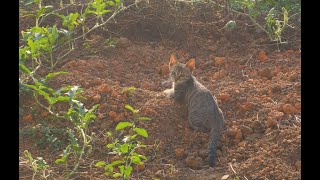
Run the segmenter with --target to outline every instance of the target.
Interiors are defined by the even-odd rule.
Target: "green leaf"
[[[111,12],[111,10],[103,10],[101,14],[105,14],[106,13]]]
[[[143,155],[139,155],[139,157],[145,160],[147,160],[147,157]]]
[[[98,167],[104,166],[106,163],[104,161],[100,161],[96,163],[95,166]]]
[[[126,106],[125,104],[125,108],[129,110],[134,113],[137,113],[137,109],[136,111],[134,108],[127,104]]]
[[[20,63],[19,64],[19,68],[24,72],[30,74],[31,72],[27,67]]]
[[[110,149],[111,149],[115,147],[114,144],[110,143],[111,144],[107,144],[106,147]]]
[[[64,157],[60,158],[61,159],[56,159],[55,163],[58,164],[65,163],[66,159],[65,155]]]
[[[122,145],[121,146],[121,152],[123,153],[127,153],[129,149],[128,144],[124,144]]]
[[[112,1],[108,1],[105,3],[111,6],[114,6],[116,4]]]
[[[132,167],[129,165],[125,171],[125,173],[124,173],[126,177],[129,177],[132,171]]]
[[[151,118],[147,117],[139,117],[136,119],[144,121],[149,120],[151,120]]]
[[[109,163],[106,167],[105,165],[105,170],[108,170],[112,172],[113,170],[113,166],[124,163],[123,160],[115,160],[117,161],[113,161],[110,165]]]
[[[61,72],[50,73],[46,76],[45,81],[46,81],[56,76],[66,74],[70,74],[67,72],[59,71]]]
[[[140,135],[146,138],[148,137],[148,134],[146,130],[142,128],[134,128],[134,131]]]
[[[125,128],[129,126],[132,126],[133,124],[134,123],[126,122],[122,122],[118,123],[118,125],[116,126],[116,130],[120,130]]]
[[[117,173],[113,174],[113,176],[114,178],[119,177],[122,175],[120,173]]]
[[[130,139],[131,140],[135,139],[137,135],[138,134],[135,134],[131,136]]]
[[[124,172],[124,165],[119,166],[117,167],[119,168],[121,173],[123,174]]]
[[[139,156],[137,155],[133,155],[131,158],[131,162],[135,164],[141,164],[141,160]]]
[[[109,131],[105,134],[109,137],[112,137],[112,132]]]

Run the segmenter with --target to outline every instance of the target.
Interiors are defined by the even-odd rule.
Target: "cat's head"
[[[192,77],[192,73],[195,68],[195,59],[191,59],[185,64],[179,63],[176,58],[174,54],[172,54],[170,58],[169,67],[170,72],[170,76],[173,82],[177,83],[178,82],[184,82],[188,80]]]

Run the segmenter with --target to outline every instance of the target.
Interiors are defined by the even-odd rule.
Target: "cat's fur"
[[[172,82],[172,88],[164,91],[164,92],[168,97],[173,99],[178,102],[182,103],[186,105],[188,109],[188,119],[190,124],[192,128],[205,132],[210,132],[209,137],[208,157],[209,163],[211,167],[215,166],[216,158],[216,153],[217,143],[219,139],[220,134],[224,124],[224,118],[223,114],[221,110],[218,106],[216,99],[207,88],[197,81],[197,79],[191,74],[195,68],[195,59],[189,60],[186,64],[182,64],[177,61],[175,56],[171,54],[169,66],[170,71],[170,75]]]

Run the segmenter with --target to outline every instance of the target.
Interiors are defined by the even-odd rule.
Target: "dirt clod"
[[[188,166],[193,169],[199,169],[202,164],[202,160],[203,161],[200,157],[188,156],[185,160],[187,166]]]

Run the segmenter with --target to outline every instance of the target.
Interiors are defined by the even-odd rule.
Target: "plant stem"
[[[84,152],[85,148],[87,145],[87,140],[84,132],[83,129],[79,128],[78,130],[80,129],[81,134],[83,138],[84,143],[82,149],[81,153],[78,160],[77,159],[77,163],[73,169],[68,175],[65,179],[69,179],[70,176],[74,174],[77,169],[78,169],[80,162],[82,159]]]

